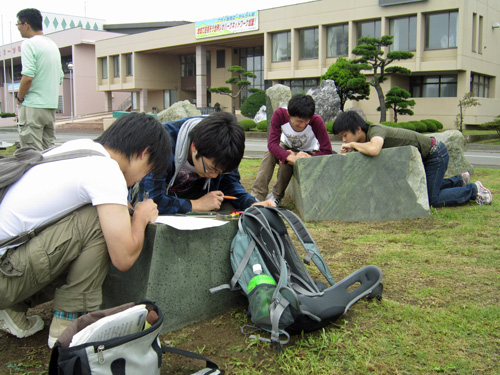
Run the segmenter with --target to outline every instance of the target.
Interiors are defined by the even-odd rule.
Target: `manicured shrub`
[[[401,124],[399,125],[403,128],[411,130],[416,131],[416,129],[414,125],[410,122],[404,122],[400,123]]]
[[[325,124],[325,128],[326,126],[327,133],[333,133],[332,126],[333,128],[333,121],[331,121],[326,123]]]
[[[422,133],[426,132],[427,128],[427,127],[425,124],[425,123],[418,121],[409,121],[409,123],[413,125],[415,127],[415,131]]]
[[[257,125],[257,130],[262,131],[267,131],[267,120],[264,120],[260,121]]]
[[[251,95],[242,103],[241,108],[241,114],[246,117],[250,118],[254,118],[257,113],[262,106],[266,104],[266,95],[264,90],[259,90]]]
[[[427,127],[427,132],[437,132],[437,126],[434,121],[430,120],[421,120],[421,122],[425,123]]]
[[[245,131],[249,131],[256,128],[257,126],[257,125],[254,120],[250,119],[244,119],[240,121],[240,125],[242,126]]]
[[[1,112],[0,115],[1,118],[4,118],[15,117],[15,113],[3,112]]]
[[[434,123],[436,125],[437,129],[438,130],[439,130],[443,129],[443,125],[440,121],[433,119],[427,119],[424,121],[429,121]]]

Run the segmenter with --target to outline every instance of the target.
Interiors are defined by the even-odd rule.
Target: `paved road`
[[[476,168],[500,168],[500,147],[488,146],[483,146],[475,144],[469,144],[467,150],[464,154],[467,160]],[[102,131],[96,130],[86,130],[64,129],[57,130],[57,143],[62,143],[69,140],[83,138],[89,138],[94,139],[100,135]],[[262,157],[267,148],[266,142],[266,138],[257,138],[249,137],[246,141],[245,157]],[[13,143],[18,140],[16,128],[12,128],[0,127],[0,141]],[[339,153],[340,147],[340,142],[332,142],[332,146],[335,151]]]

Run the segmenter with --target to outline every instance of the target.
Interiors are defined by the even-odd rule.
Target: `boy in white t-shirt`
[[[169,137],[163,126],[154,117],[143,114],[134,113],[121,117],[96,140],[75,140],[51,150],[46,154],[55,154],[69,150],[88,149],[99,151],[104,156],[89,156],[42,164],[33,167],[11,186],[0,205],[0,242],[48,223],[54,223],[18,247],[0,248],[0,329],[20,338],[29,336],[43,329],[44,323],[39,316],[26,317],[27,309],[53,299],[54,314],[49,333],[49,347],[53,346],[60,334],[79,316],[89,311],[98,310],[102,300],[102,284],[107,273],[110,260],[117,269],[125,271],[131,267],[139,256],[143,246],[145,229],[148,223],[156,220],[158,213],[156,205],[151,199],[135,204],[133,217],[129,215],[128,189],[150,172],[161,175],[167,169],[172,145]]]
[[[332,154],[331,142],[328,136],[324,122],[320,116],[315,113],[315,102],[311,96],[299,94],[292,97],[288,104],[288,108],[279,108],[273,113],[268,141],[268,150],[265,154],[259,168],[256,179],[252,187],[251,194],[260,201],[267,200],[273,200],[278,207],[293,174],[293,165],[298,159],[307,157]],[[277,182],[272,188],[272,192],[268,195],[268,188],[276,163],[279,163]]]

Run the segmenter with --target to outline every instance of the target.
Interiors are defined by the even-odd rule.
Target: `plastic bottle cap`
[[[253,269],[253,273],[257,275],[262,273],[262,268],[261,264],[254,264],[252,268]]]

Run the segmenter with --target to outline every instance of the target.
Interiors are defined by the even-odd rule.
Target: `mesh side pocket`
[[[250,313],[252,322],[259,327],[264,328],[270,330],[271,326],[269,306],[271,305],[272,301],[272,297],[276,287],[275,285],[267,284],[259,284],[254,288],[248,296],[249,304],[249,313]]]

